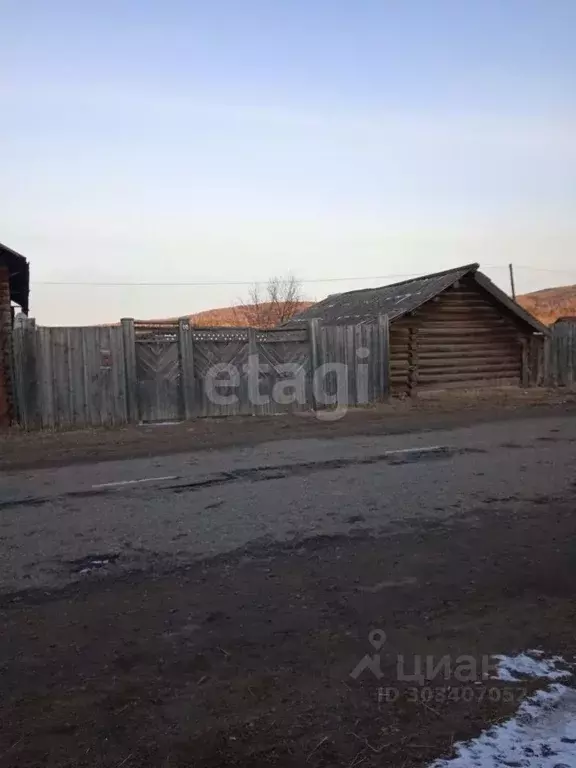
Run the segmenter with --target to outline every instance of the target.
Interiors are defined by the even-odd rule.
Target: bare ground
[[[576,411],[576,394],[559,390],[533,389],[528,390],[502,389],[504,390],[455,392],[411,400],[395,401],[388,405],[351,410],[339,421],[323,421],[310,412],[285,416],[253,417],[231,417],[219,419],[200,419],[190,422],[159,426],[147,425],[62,431],[24,432],[17,429],[0,434],[0,470],[63,466],[69,464],[153,456],[216,449],[239,445],[253,445],[267,441],[311,437],[334,438],[356,434],[390,434],[453,427],[490,421],[552,415]]]
[[[420,766],[451,751],[453,741],[472,736],[513,710],[528,688],[506,684],[489,682],[463,687],[456,679],[436,680],[423,686],[398,680],[397,659],[401,653],[412,670],[414,654],[450,655],[503,653],[537,647],[570,655],[575,653],[576,541],[576,488],[564,498],[535,498],[523,508],[501,501],[453,523],[427,523],[375,539],[361,530],[349,537],[319,537],[282,545],[262,543],[236,553],[187,566],[168,575],[143,574],[71,587],[61,592],[11,594],[2,599],[0,739],[0,765],[6,768],[40,766],[215,767],[389,766],[393,768]],[[382,680],[367,671],[356,680],[349,674],[366,653],[374,654],[367,637],[375,627],[388,635],[381,652]],[[391,687],[399,692],[395,702],[379,701],[378,689]],[[447,690],[472,690],[472,701]],[[436,685],[433,699],[422,691]]]

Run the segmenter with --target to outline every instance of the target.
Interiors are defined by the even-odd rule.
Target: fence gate
[[[135,329],[137,396],[140,419],[144,422],[152,422],[175,421],[183,418],[183,412],[181,386],[181,373],[177,323],[169,323],[152,324],[136,323]]]

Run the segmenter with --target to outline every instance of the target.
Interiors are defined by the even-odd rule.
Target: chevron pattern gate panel
[[[194,375],[197,395],[197,407],[200,416],[226,416],[251,413],[248,395],[245,368],[248,361],[248,334],[246,329],[194,329],[193,336]]]
[[[309,345],[300,341],[276,340],[270,331],[261,342],[257,339],[257,348],[260,366],[259,391],[268,401],[260,406],[258,413],[280,413],[309,408],[311,383],[310,378],[310,368]]]
[[[141,420],[145,422],[157,422],[177,420],[182,419],[182,403],[180,381],[181,377],[177,339],[156,337],[136,339],[136,363],[138,386],[138,396]]]
[[[225,416],[241,414],[261,415],[309,408],[310,378],[309,346],[306,331],[286,331],[276,330],[256,331],[244,328],[215,329],[193,329],[192,334],[194,349],[194,375],[199,415],[210,416]]]

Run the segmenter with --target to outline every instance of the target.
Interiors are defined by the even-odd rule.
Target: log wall
[[[472,280],[465,278],[411,314],[390,324],[391,378],[392,393],[396,395],[415,395],[418,391],[503,386],[519,386],[523,379],[523,353],[532,335],[515,317]]]

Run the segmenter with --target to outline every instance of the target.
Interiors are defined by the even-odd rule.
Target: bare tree
[[[243,323],[253,327],[272,328],[288,321],[301,310],[303,301],[301,283],[292,275],[285,277],[273,277],[263,286],[257,283],[250,288],[248,300],[240,303],[239,312],[243,317]]]

